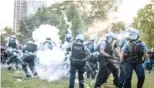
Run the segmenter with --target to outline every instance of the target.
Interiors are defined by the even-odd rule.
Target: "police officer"
[[[90,52],[86,46],[86,45],[83,44],[84,40],[84,36],[80,34],[76,36],[76,39],[72,46],[71,50],[72,50],[71,54],[70,63],[70,75],[69,84],[69,88],[74,88],[74,86],[76,71],[78,71],[78,72],[79,88],[84,88],[84,78],[83,76],[84,72],[84,68],[85,62],[90,56],[89,57],[90,53]]]
[[[120,75],[119,73],[119,87],[123,85],[124,83],[124,81],[126,73],[125,69],[126,69],[125,63],[122,59],[119,66],[120,71],[119,69],[119,71]],[[126,29],[124,33],[123,39],[119,41],[118,48],[118,53],[120,57],[122,52],[122,47],[127,43],[129,39],[128,38],[129,33],[131,29]],[[128,83],[131,87],[131,80],[127,81],[127,85]],[[132,78],[132,77],[131,76],[131,78]]]
[[[138,40],[140,36],[140,34],[138,30],[137,29],[133,29],[131,28],[130,32],[129,30],[128,39],[129,39],[127,43],[126,42],[122,48],[121,58],[124,62],[125,64],[123,65],[125,70],[125,78],[123,80],[124,82],[119,83],[119,88],[131,88],[131,84],[130,84],[132,76],[133,69],[134,69],[137,75],[138,80],[137,87],[138,88],[142,88],[143,84],[144,84],[145,74],[144,69],[142,63],[143,62],[142,59],[143,56],[149,61],[147,57],[147,50],[145,45],[142,41]],[[119,74],[124,74],[122,73],[121,73]]]
[[[111,71],[114,77],[114,81],[113,81],[116,86],[118,85],[118,71],[116,67],[112,61],[111,59],[113,59],[112,53],[113,55],[112,48],[112,43],[114,40],[115,38],[116,40],[116,35],[113,33],[108,33],[106,37],[106,40],[101,42],[100,46],[100,50],[99,63],[99,71],[97,75],[96,80],[94,87],[95,88],[100,88],[100,86],[106,82],[108,77],[109,72],[107,71],[109,70]]]
[[[46,38],[45,42],[43,44],[43,50],[49,49],[52,50],[53,48],[53,43],[51,39],[52,38]]]
[[[87,61],[85,67],[86,72],[87,74],[87,78],[90,78],[90,76],[93,80],[95,78],[97,67],[97,59],[96,59],[93,57],[92,57],[88,60]],[[94,45],[95,38],[92,36],[90,36],[89,39],[89,41],[86,45],[90,51],[90,53],[94,53],[95,49],[95,43]]]
[[[19,45],[15,35],[14,35],[10,36],[10,37],[7,44],[5,45],[9,48],[11,48],[16,49],[18,45]]]
[[[16,65],[16,69],[18,69],[17,63],[18,64],[19,64],[19,60],[18,60],[17,56],[14,56],[13,53],[17,53],[16,49],[17,49],[19,44],[17,40],[15,35],[11,35],[13,36],[10,36],[8,41],[6,45],[7,49],[8,52],[7,52],[9,60],[8,60],[7,64],[11,66],[8,67],[8,70],[11,70],[12,68],[11,64],[15,63]]]
[[[0,54],[1,56],[1,62],[2,64],[6,64],[7,56],[6,50],[4,46],[0,46],[1,50]]]
[[[72,41],[72,36],[71,31],[68,31],[68,32],[65,37],[65,41],[68,42],[68,43]]]
[[[36,54],[35,54],[37,50],[37,46],[34,42],[30,41],[29,41],[24,45],[23,50],[24,56],[23,60],[22,67],[25,73],[27,78],[30,78],[31,76],[28,71],[27,67],[28,65],[34,76],[38,75],[37,74],[37,72],[36,72],[34,67],[35,65]]]

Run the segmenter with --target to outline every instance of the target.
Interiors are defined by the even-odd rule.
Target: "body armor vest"
[[[9,40],[9,42],[8,47],[15,48],[17,48],[17,45],[15,40]]]
[[[129,42],[127,50],[127,57],[128,59],[137,60],[141,60],[142,62],[142,58],[144,53],[144,48],[141,44],[141,42],[137,41],[138,42],[133,41],[135,42]]]
[[[113,52],[111,44],[107,43],[107,40],[106,42],[106,46],[105,50],[104,50],[107,54],[112,55]]]
[[[85,58],[84,45],[82,44],[78,44],[74,43],[72,47],[72,58],[77,59],[84,59]]]

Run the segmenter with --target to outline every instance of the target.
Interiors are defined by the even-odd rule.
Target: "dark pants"
[[[100,58],[99,61],[99,71],[96,78],[95,87],[94,85],[95,88],[99,87],[106,82],[109,76],[110,72],[111,71],[113,75],[114,79],[113,81],[116,86],[118,85],[118,71],[115,65],[110,61],[109,62],[109,58]]]
[[[22,65],[22,67],[26,75],[26,76],[30,76],[29,71],[28,73],[27,65],[29,67],[33,74],[34,75],[36,75],[36,72],[34,67],[35,65],[35,61],[34,63],[35,57],[33,56],[29,56],[31,57],[27,57],[23,60],[24,62]]]
[[[6,64],[7,56],[7,54],[6,53],[2,53],[1,56],[1,62],[2,64]]]
[[[10,56],[10,58],[8,62],[7,63],[8,65],[15,64],[17,70],[18,69],[19,69],[20,60],[16,57],[18,56],[12,56],[14,55]],[[9,70],[12,68],[10,65]]]
[[[77,65],[71,64],[70,73],[69,86],[69,88],[74,88],[74,86],[75,82],[74,84],[75,80],[76,71],[78,71],[78,76],[79,84],[79,88],[84,88],[84,76],[83,78],[84,70],[84,65]],[[84,62],[79,62],[82,63]]]
[[[122,65],[124,69],[120,71],[119,84],[119,88],[131,88],[131,82],[133,70],[134,69],[137,75],[138,79],[137,88],[142,88],[144,82],[145,76],[145,74],[143,66],[141,63],[133,63],[123,62]]]
[[[85,71],[87,74],[87,78],[90,78],[90,76],[93,80],[95,78],[97,67],[97,63],[87,62],[85,66]]]

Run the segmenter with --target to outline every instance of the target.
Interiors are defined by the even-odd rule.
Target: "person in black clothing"
[[[17,49],[19,45],[19,44],[15,35],[14,35],[10,36],[10,37],[6,45],[7,49],[8,61],[7,63],[9,66],[8,70],[11,70],[12,68],[12,64],[15,64],[16,66],[16,67],[17,70],[19,66],[16,65],[20,65],[19,64],[19,61],[17,55],[19,53]]]
[[[84,68],[86,60],[89,58],[90,54],[90,53],[87,47],[85,47],[87,46],[83,44],[84,40],[84,36],[80,34],[78,35],[77,36],[75,41],[72,45],[71,50],[70,65],[70,75],[69,84],[69,88],[74,88],[74,86],[76,71],[78,71],[78,72],[79,88],[84,88],[84,78],[83,76],[84,72]]]
[[[100,52],[99,59],[98,63],[99,61],[99,71],[96,77],[96,81],[94,87],[95,88],[100,88],[102,84],[103,84],[107,81],[109,74],[109,69],[112,73],[114,78],[113,83],[114,81],[115,86],[118,86],[118,71],[116,67],[112,61],[111,59],[113,59],[113,58],[112,54],[113,56],[112,44],[114,40],[115,38],[116,40],[116,35],[113,33],[109,33],[108,35],[107,33],[106,40],[102,41],[100,45],[100,50],[99,50]]]
[[[88,60],[87,61],[85,66],[85,70],[87,74],[87,78],[90,78],[90,76],[93,80],[95,78],[97,67],[97,58],[96,60],[93,56]],[[94,53],[95,49],[95,45],[94,44],[95,39],[92,35],[89,39],[89,41],[86,45],[90,51],[90,53]]]
[[[1,46],[1,54],[0,52],[1,56],[1,62],[2,64],[6,64],[7,56],[6,50],[4,46]]]
[[[15,35],[12,35],[9,39],[6,45],[8,48],[13,48],[14,49],[18,48],[18,44],[19,45]]]
[[[37,46],[34,42],[30,41],[29,41],[24,45],[23,50],[24,55],[23,60],[22,67],[25,73],[27,78],[30,78],[31,76],[28,71],[27,66],[29,66],[29,67],[32,72],[34,76],[37,76],[37,72],[36,72],[34,67],[35,65],[36,54],[35,53],[37,50]]]

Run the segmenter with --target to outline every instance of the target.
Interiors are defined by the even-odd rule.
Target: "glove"
[[[82,59],[82,63],[83,62],[87,61],[86,57],[85,59]]]
[[[112,56],[108,56],[108,58],[113,59],[115,58]]]
[[[93,55],[92,56],[95,58],[97,58],[99,56],[99,52],[95,52],[91,54]]]

